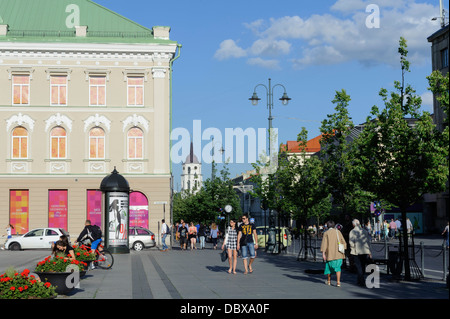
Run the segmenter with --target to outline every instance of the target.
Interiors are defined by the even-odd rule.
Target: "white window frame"
[[[30,105],[31,97],[31,84],[30,86],[31,79],[31,75],[29,74],[12,74],[12,89],[11,93],[12,93],[11,97],[12,101],[11,100],[12,105],[16,106],[19,105]],[[28,77],[28,84],[14,84],[14,77],[18,77],[19,76],[24,76]],[[20,86],[20,97],[21,103],[15,104],[14,101],[14,89],[16,86]],[[28,103],[22,103],[22,88],[26,86],[27,88],[28,86]]]
[[[127,159],[132,160],[140,160],[144,159],[144,131],[139,127],[131,127],[127,132]],[[142,140],[142,157],[137,157],[136,154],[137,146],[136,142],[138,139]],[[142,136],[133,136],[131,137],[128,135],[131,130],[135,128],[141,130],[142,134]],[[132,140],[134,141],[135,151],[134,157],[130,157],[129,151],[130,149],[130,141]]]
[[[11,132],[11,158],[14,159],[28,159],[29,157],[29,133],[28,131],[25,127],[21,126],[16,126]],[[14,136],[14,130],[18,128],[22,128],[26,130],[27,134],[26,136]],[[19,139],[19,157],[14,157],[14,139]],[[21,145],[23,138],[24,140],[25,138],[26,142],[27,150],[26,148],[27,156],[25,157],[20,157],[22,148]]]
[[[107,90],[106,88],[107,76],[103,75],[95,75],[91,74],[93,75],[89,75],[89,106],[106,106],[107,101]],[[104,87],[105,89],[105,99],[104,104],[98,104],[98,88],[100,87]],[[97,104],[92,104],[93,101],[91,101],[91,88],[95,88],[93,87],[97,88]],[[92,84],[91,83],[91,78],[104,78],[105,82],[105,84],[104,85]]]
[[[68,104],[68,76],[66,75],[50,75],[50,105],[53,106],[67,106]],[[66,102],[65,104],[59,103],[60,99],[60,89],[61,87],[65,87],[66,91]],[[58,103],[56,104],[52,103],[52,89],[53,87],[57,87],[58,89]],[[56,78],[54,77],[64,77],[66,81],[66,83],[64,84],[52,84],[52,78]]]
[[[54,126],[50,131],[50,150],[49,148],[50,154],[50,159],[67,159],[68,141],[67,129],[61,126]],[[58,156],[59,154],[59,140],[61,139],[65,139],[65,157],[53,157],[52,150],[52,141],[54,138],[58,140]],[[66,133],[66,135],[64,136],[57,136],[53,137],[52,134],[53,129],[58,128],[56,127],[60,127],[64,129]]]
[[[89,130],[88,141],[89,139],[88,147],[89,147],[88,151],[88,155],[89,159],[95,159],[104,160],[106,157],[106,143],[105,145],[106,140],[105,136],[106,134],[104,129],[98,126],[94,127],[93,127]],[[95,140],[96,146],[96,153],[98,156],[99,152],[99,148],[98,150],[99,144],[99,140],[103,140],[103,157],[98,157],[100,156],[95,157],[91,157],[91,151],[90,153],[91,145],[91,141],[94,140]],[[98,128],[102,130],[104,134],[103,136],[91,136],[90,134],[93,128],[94,129],[97,128]]]
[[[143,76],[128,76],[127,79],[127,106],[137,106],[142,107],[144,106],[145,96],[144,87],[145,77]],[[135,90],[135,94],[134,101],[135,99],[135,104],[130,104],[129,95],[129,89],[130,87],[134,87],[136,89],[138,88],[142,88],[142,104],[136,104],[136,99],[137,101],[136,95],[136,91],[138,90]],[[131,85],[129,84],[129,80],[133,78],[138,78],[142,79],[142,85]]]

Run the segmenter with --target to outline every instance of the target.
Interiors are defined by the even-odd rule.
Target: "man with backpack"
[[[102,232],[99,226],[95,225],[91,225],[91,221],[90,220],[86,220],[84,229],[82,231],[77,239],[77,242],[82,242],[85,240],[89,239],[91,242],[91,248],[94,252],[95,251],[102,240]]]

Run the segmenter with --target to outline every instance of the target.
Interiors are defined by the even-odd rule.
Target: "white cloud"
[[[255,57],[257,58],[251,58],[247,60],[247,63],[250,65],[254,65],[269,69],[274,69],[272,70],[280,69],[279,61],[277,60],[266,60],[259,57]]]
[[[222,41],[219,48],[215,53],[214,57],[219,60],[224,60],[230,58],[238,58],[243,57],[247,55],[246,51],[238,46],[235,42],[234,40],[228,39],[223,41]]]
[[[286,61],[291,61],[294,66],[301,68],[313,65],[325,65],[355,61],[367,66],[386,64],[397,66],[399,60],[397,49],[400,36],[406,37],[409,53],[409,60],[414,64],[419,64],[430,60],[429,44],[426,39],[439,28],[439,23],[430,19],[438,14],[438,7],[427,3],[416,3],[416,0],[377,0],[380,11],[380,28],[367,28],[366,19],[372,12],[366,12],[366,7],[374,1],[368,0],[338,0],[330,8],[330,13],[314,14],[308,17],[287,16],[265,20],[260,19],[244,24],[254,35],[253,43],[246,48],[239,48],[233,40],[223,41],[215,56],[219,59],[231,57],[242,57],[246,56],[262,59],[253,61],[253,65],[262,65],[262,61],[270,57],[285,55]]]
[[[281,54],[288,54],[290,51],[291,44],[284,40],[276,40],[272,41],[267,39],[259,39],[254,42],[249,51],[254,55],[273,56],[277,56]]]

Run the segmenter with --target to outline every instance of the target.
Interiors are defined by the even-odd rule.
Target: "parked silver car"
[[[132,248],[136,251],[140,251],[145,248],[153,247],[156,245],[154,233],[147,229],[142,227],[136,226],[132,226],[130,227],[129,228],[129,247]]]
[[[47,249],[51,248],[53,243],[59,240],[60,236],[64,235],[68,237],[70,243],[70,237],[69,233],[65,230],[61,228],[38,228],[32,230],[21,236],[15,236],[7,240],[5,244],[5,249],[15,250],[28,249]]]

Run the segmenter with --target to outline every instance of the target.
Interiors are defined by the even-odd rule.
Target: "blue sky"
[[[335,110],[332,100],[336,91],[345,89],[351,97],[349,110],[355,124],[363,123],[373,105],[383,106],[378,94],[381,87],[392,91],[394,81],[402,79],[397,50],[400,36],[407,38],[411,71],[405,79],[423,98],[423,109],[432,112],[432,98],[428,91],[426,76],[431,73],[431,47],[426,38],[440,28],[439,21],[430,20],[439,15],[439,0],[401,0],[324,0],[316,1],[282,0],[277,1],[257,0],[185,0],[159,1],[135,0],[95,0],[100,4],[148,28],[160,25],[171,26],[170,38],[182,45],[180,58],[174,62],[173,81],[173,128],[185,128],[192,134],[194,120],[201,120],[201,129],[216,128],[223,134],[223,147],[226,128],[258,129],[268,127],[265,90],[259,88],[257,92],[261,100],[258,106],[252,106],[249,100],[257,83],[268,85],[268,78],[272,78],[272,84],[283,84],[291,100],[285,107],[278,100],[284,92],[280,87],[274,89],[273,127],[278,128],[278,143],[284,143],[288,140],[295,140],[302,127],[308,129],[310,139],[319,135],[320,122]],[[232,176],[253,168],[250,163],[230,163],[228,167]],[[181,163],[173,163],[174,189],[180,189]],[[376,11],[365,9],[374,4],[379,10],[379,28],[368,28],[365,21],[375,22]],[[204,180],[211,176],[211,165],[204,163],[202,168]],[[194,152],[200,157],[203,148],[211,141],[207,137]],[[449,7],[444,0],[445,10]]]

